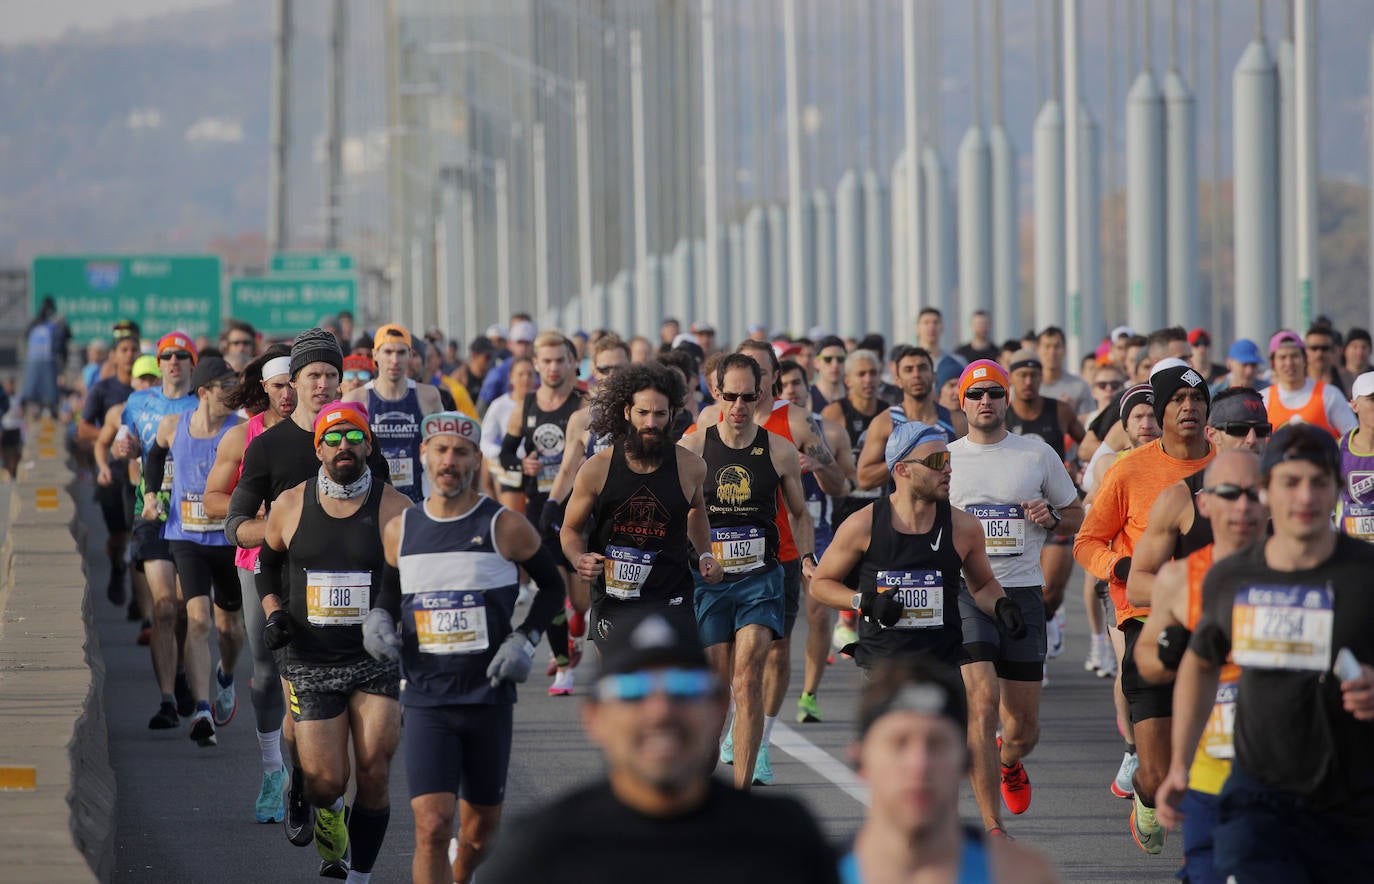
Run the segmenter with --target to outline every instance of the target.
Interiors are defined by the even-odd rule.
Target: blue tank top
[[[937,427],[945,432],[947,444],[954,442],[958,437],[952,422],[950,411],[937,403],[936,407],[937,415]],[[892,419],[894,427],[909,420],[905,413],[902,405],[895,405],[888,409]]]
[[[485,673],[497,650],[512,630],[511,619],[518,593],[518,567],[502,556],[494,537],[495,520],[504,507],[484,495],[468,513],[445,521],[430,516],[421,505],[404,511],[398,559],[402,591],[402,671],[406,680],[401,702],[413,706],[514,704],[516,687],[505,680],[494,689]]]
[[[992,884],[993,879],[987,851],[980,836],[975,831],[965,830],[956,884]],[[852,850],[841,857],[838,867],[841,884],[862,884],[862,879],[856,858]]]
[[[225,519],[209,519],[203,509],[203,496],[208,476],[215,461],[217,448],[224,434],[239,421],[236,416],[229,416],[215,435],[204,439],[193,437],[190,433],[191,418],[188,413],[179,419],[170,450],[171,458],[178,465],[173,472],[173,480],[167,518],[164,530],[164,539],[190,541],[207,546],[229,546],[224,533]]]
[[[145,457],[153,445],[161,419],[168,414],[179,414],[194,409],[199,401],[195,395],[189,394],[173,399],[166,397],[159,386],[132,393],[126,402],[120,421],[139,439]],[[164,494],[163,503],[168,502],[174,475],[174,454],[166,460],[163,485],[159,491]],[[136,499],[141,501],[144,491],[142,477],[140,479]]]
[[[424,487],[420,457],[421,425],[423,418],[414,381],[408,381],[407,393],[399,400],[385,400],[376,393],[371,382],[367,384],[367,405],[372,433],[388,464],[392,485],[417,504],[424,499]]]

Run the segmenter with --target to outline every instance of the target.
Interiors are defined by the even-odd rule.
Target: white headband
[[[264,380],[283,374],[289,374],[291,360],[290,356],[280,356],[269,360],[263,365],[262,376]]]

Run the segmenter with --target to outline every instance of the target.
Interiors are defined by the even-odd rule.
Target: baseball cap
[[[1191,346],[1211,346],[1211,339],[1209,334],[1203,327],[1198,327],[1191,330],[1186,337]]]
[[[133,337],[136,338],[140,336],[140,327],[136,321],[129,319],[120,319],[113,325],[112,332],[112,337],[116,342],[125,338]]]
[[[760,323],[753,323],[748,328],[748,333],[752,334],[761,332],[765,334],[768,330],[767,325]]]
[[[1330,472],[1336,477],[1340,477],[1340,453],[1335,440],[1331,433],[1312,424],[1300,423],[1289,423],[1278,429],[1273,435],[1260,460],[1260,472],[1264,477],[1278,464],[1291,461],[1306,461]]]
[[[190,389],[193,391],[225,379],[237,376],[237,372],[222,358],[217,356],[210,356],[196,364],[191,376]]]
[[[1374,371],[1363,373],[1356,377],[1351,388],[1351,398],[1352,402],[1356,399],[1366,396],[1374,395]]]
[[[509,340],[513,342],[523,342],[532,343],[537,336],[537,330],[533,322],[522,320],[512,325],[510,332]]]
[[[1285,329],[1278,332],[1272,336],[1269,342],[1269,352],[1271,356],[1281,348],[1286,346],[1290,346],[1302,349],[1304,348],[1304,342],[1296,333],[1290,330]]]
[[[486,330],[484,335],[489,338],[494,337],[504,340],[508,338],[508,333],[506,328],[499,324],[491,324]]]
[[[1109,340],[1114,342],[1119,338],[1123,336],[1128,337],[1134,337],[1136,334],[1133,328],[1127,325],[1121,325],[1113,328],[1109,335]]]
[[[458,411],[444,411],[428,415],[421,423],[422,441],[426,441],[436,435],[453,435],[466,440],[475,446],[479,446],[482,434],[480,425],[470,417]]]
[[[364,406],[359,403],[336,401],[322,407],[316,418],[314,425],[314,445],[318,447],[324,434],[333,428],[347,425],[361,430],[370,438],[371,437],[368,412]]]
[[[1269,423],[1266,407],[1260,394],[1250,388],[1234,387],[1220,393],[1210,407],[1208,415],[1208,426],[1219,427],[1236,423],[1261,424]],[[1374,392],[1374,377],[1371,377],[1371,392]]]
[[[655,611],[650,611],[638,619],[630,619],[626,622],[617,622],[604,643],[600,670],[603,675],[627,674],[651,667],[674,665],[705,670],[709,666],[695,631],[689,632],[675,625],[670,619]]]
[[[699,341],[694,333],[680,333],[672,339],[671,348],[675,349],[686,343],[690,343],[699,346]]]
[[[393,343],[402,343],[409,347],[413,347],[413,341],[412,336],[408,330],[399,324],[391,323],[380,326],[374,337],[374,349],[380,349],[384,344]]]
[[[694,334],[708,334],[712,335],[716,334],[716,330],[709,322],[701,321],[691,323],[690,332]]]
[[[1242,364],[1263,365],[1265,361],[1256,343],[1249,339],[1242,338],[1235,341],[1228,350],[1227,359],[1236,361]]]
[[[131,373],[132,377],[152,376],[157,378],[161,378],[161,373],[156,357],[150,354],[143,354],[136,358],[133,364]]]

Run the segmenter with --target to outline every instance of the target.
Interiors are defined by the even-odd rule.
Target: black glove
[[[293,636],[293,627],[289,612],[279,609],[268,616],[263,628],[263,641],[268,649],[274,651],[287,647],[291,643]]]
[[[861,594],[860,612],[863,616],[880,624],[885,627],[891,627],[900,620],[904,612],[904,606],[897,600],[895,592],[881,593],[874,591],[870,591]]]
[[[547,539],[552,539],[557,545],[563,519],[567,504],[567,500],[558,503],[550,499],[545,501],[540,513],[538,529],[541,537]]]
[[[1163,629],[1157,639],[1158,653],[1161,664],[1167,669],[1174,671],[1178,669],[1185,651],[1188,645],[1191,633],[1187,628],[1179,624],[1173,624]]]
[[[1119,581],[1124,582],[1127,580],[1130,572],[1132,560],[1130,556],[1125,556],[1118,560],[1113,567],[1113,574]]]
[[[1003,596],[995,604],[994,613],[998,628],[1013,640],[1019,640],[1025,638],[1027,634],[1027,629],[1022,612],[1015,602]]]

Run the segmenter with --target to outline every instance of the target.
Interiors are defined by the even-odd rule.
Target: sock
[[[164,704],[170,704],[175,706],[176,702],[175,695],[171,693],[163,693],[161,702]]]
[[[777,716],[765,716],[761,742],[762,747],[770,744],[773,727],[777,721]]]
[[[216,667],[216,675],[217,681],[221,687],[227,688],[233,684],[233,674],[224,672],[222,665]]]
[[[346,884],[370,884],[371,872],[360,872],[355,869],[350,869],[346,879]]]
[[[344,797],[341,796],[335,800],[327,809],[332,812],[341,812],[344,808]]]
[[[274,773],[282,769],[282,758],[280,748],[280,740],[281,732],[280,729],[265,733],[257,731],[257,738],[260,750],[262,767],[264,774]]]
[[[378,809],[371,809],[355,804],[352,809],[349,822],[349,836],[352,852],[351,869],[370,875],[381,847],[389,823],[390,813],[389,806]]]
[[[1137,753],[1136,744],[1127,742],[1126,747],[1126,751],[1131,755],[1136,755]]]
[[[208,701],[203,700],[201,701],[197,701],[196,706],[196,713],[205,712],[210,712],[210,705]]]

